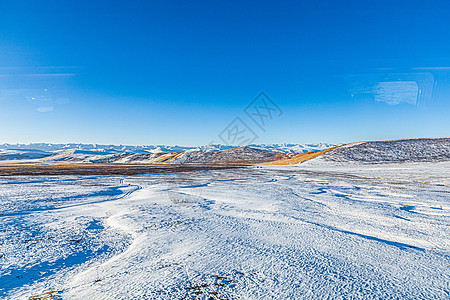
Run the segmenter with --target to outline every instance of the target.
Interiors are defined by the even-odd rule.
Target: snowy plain
[[[415,163],[355,166],[260,166],[237,169],[134,176],[94,176],[0,177],[0,298],[9,299],[303,299],[450,299],[450,162],[434,163]]]

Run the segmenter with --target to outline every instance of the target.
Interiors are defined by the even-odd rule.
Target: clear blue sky
[[[327,142],[337,143],[364,140],[450,135],[450,1],[89,1],[0,1],[0,142],[72,142],[130,144],[171,144],[194,145],[221,142],[218,136],[237,116],[259,136],[255,143],[304,143]],[[267,121],[263,131],[245,114],[244,109],[261,91],[265,91],[284,113]]]

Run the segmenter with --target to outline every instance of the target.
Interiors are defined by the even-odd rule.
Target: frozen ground
[[[201,171],[161,175],[80,177],[70,176],[48,177],[0,177],[0,298],[17,299],[67,298],[72,299],[283,299],[291,298],[346,299],[358,298],[371,299],[450,299],[450,162],[341,167],[321,166],[268,167],[212,171]]]

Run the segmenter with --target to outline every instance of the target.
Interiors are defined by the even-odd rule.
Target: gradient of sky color
[[[56,143],[75,142],[110,144],[166,144],[199,145],[222,141],[217,137],[235,117],[240,117],[259,137],[254,143],[311,143],[324,142],[339,143],[366,140],[450,135],[450,1],[75,1],[0,1],[0,143],[52,142]],[[242,111],[261,91],[265,91],[284,113],[267,123],[264,132]]]

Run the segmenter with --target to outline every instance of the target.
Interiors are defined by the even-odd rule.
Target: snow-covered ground
[[[201,171],[162,175],[82,177],[73,176],[33,177],[0,177],[0,298],[23,299],[52,297],[70,299],[295,299],[303,298],[334,299],[450,299],[450,162],[356,166],[273,166],[214,171]]]

